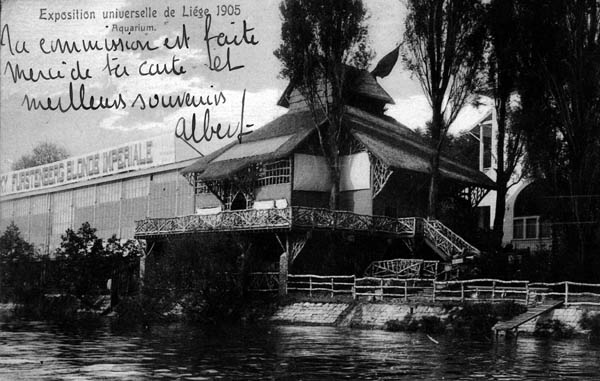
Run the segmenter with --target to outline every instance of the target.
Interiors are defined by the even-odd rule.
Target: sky
[[[79,0],[1,0],[0,25],[2,32],[2,46],[0,50],[0,172],[8,172],[12,163],[40,142],[53,142],[63,145],[73,156],[148,137],[173,133],[182,117],[190,126],[192,113],[196,112],[200,129],[205,109],[209,108],[211,123],[236,124],[241,114],[242,98],[245,90],[244,122],[259,127],[287,111],[275,104],[288,83],[278,75],[282,67],[272,52],[280,45],[280,27],[279,0],[238,0],[239,10],[217,8],[221,2],[210,0],[195,2],[172,0],[149,1],[135,0],[84,1]],[[397,103],[388,107],[387,114],[412,128],[422,127],[431,115],[428,103],[417,80],[398,62],[389,76],[378,81]],[[365,0],[369,15],[368,21],[370,45],[375,54],[372,67],[401,41],[406,11],[401,0]],[[69,110],[65,112],[46,110],[28,110],[25,98],[34,98],[46,104],[49,97],[54,104],[59,99],[67,105],[70,82],[78,99],[81,84],[86,89],[84,99],[103,97],[110,100],[122,99],[124,107],[93,110]],[[51,50],[57,39],[82,45],[82,41],[118,40],[148,42],[155,50],[99,51],[62,54]],[[216,106],[141,109],[140,97],[145,103],[154,96],[181,95],[187,93],[205,98],[224,96],[225,101]],[[451,131],[456,132],[467,129],[487,111],[470,107],[459,116]],[[29,75],[30,68],[36,77],[39,70],[50,76],[48,69],[56,77],[59,71],[66,78],[32,81],[12,77],[17,65]],[[133,11],[129,15],[141,16],[142,11],[151,16],[123,19],[105,19],[105,11]],[[217,71],[209,68],[209,51],[211,60],[221,59],[221,66],[227,61],[227,49],[231,68],[241,66],[237,69]],[[181,74],[140,75],[151,66],[177,71]],[[188,45],[171,49],[165,48],[165,38],[171,45],[178,36],[182,41],[184,25]],[[88,68],[90,79],[70,78],[71,70],[78,65],[83,73]],[[107,59],[113,69],[118,65],[129,73],[118,78],[106,70]],[[205,13],[193,9],[200,4],[212,14],[208,33]],[[224,33],[231,44],[218,45],[218,33]],[[125,28],[151,26],[152,30],[127,32]],[[29,53],[18,53],[24,44]],[[243,40],[244,22],[246,26],[246,41]],[[86,13],[88,19],[76,19]],[[205,41],[205,36],[216,38]]]

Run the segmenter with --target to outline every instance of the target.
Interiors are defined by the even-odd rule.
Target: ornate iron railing
[[[427,261],[420,259],[411,259],[399,258],[390,260],[376,261],[372,262],[365,270],[364,275],[368,277],[391,278],[431,278],[435,279],[437,274],[437,268],[439,261]]]
[[[390,233],[408,236],[414,236],[416,223],[414,218],[394,218],[382,216],[378,216],[362,215],[346,211],[334,210],[319,208],[297,207],[292,207],[293,211],[293,225],[298,227],[315,228],[321,228],[339,230],[366,231]]]
[[[209,215],[192,215],[180,217],[162,218],[149,218],[136,222],[136,237],[199,232],[224,231],[252,231],[282,229],[290,229],[294,227],[316,229],[343,230],[362,232],[388,233],[408,237],[415,236],[416,218],[394,218],[379,216],[360,215],[352,212],[315,208],[301,207],[287,207],[289,208],[253,209],[226,211]]]
[[[136,237],[184,233],[219,231],[273,230],[272,229],[290,228],[292,219],[290,207],[282,209],[253,209],[230,211],[224,211],[216,214],[208,215],[192,215],[179,217],[163,218],[149,218],[142,220],[136,222],[136,228],[135,233]]]

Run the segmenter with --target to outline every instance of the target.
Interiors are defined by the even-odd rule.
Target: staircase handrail
[[[472,245],[441,222],[441,221],[433,219],[426,219],[425,221],[426,225],[430,225],[432,227],[450,241],[454,246],[460,250],[461,254],[467,251],[476,254],[480,254],[480,251]]]
[[[432,220],[424,219],[424,232],[425,238],[429,239],[434,243],[436,247],[442,251],[451,258],[457,256],[461,256],[464,252],[464,248],[461,248],[439,229],[435,225],[431,223]],[[440,241],[443,241],[446,245],[441,244]],[[453,247],[453,250],[449,249]],[[449,248],[444,246],[449,246]]]

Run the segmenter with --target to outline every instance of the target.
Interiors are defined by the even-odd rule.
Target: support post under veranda
[[[154,247],[155,243],[153,241],[151,246],[148,249],[147,241],[143,239],[136,239],[137,243],[140,249],[141,255],[139,259],[139,270],[138,274],[139,284],[140,293],[144,286],[146,265],[146,260],[148,256],[152,251]]]
[[[245,296],[246,292],[248,288],[248,263],[252,247],[252,243],[250,240],[239,234],[232,234],[232,238],[235,243],[239,249],[239,263],[238,267],[239,271],[239,277],[238,282],[239,292],[241,296]]]
[[[283,252],[280,256],[279,269],[279,296],[282,297],[287,295],[287,285],[289,269],[305,245],[309,237],[309,232],[303,233],[293,233],[287,232],[283,238],[277,233],[275,236]]]

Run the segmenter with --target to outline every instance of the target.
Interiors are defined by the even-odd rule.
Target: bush
[[[553,319],[540,322],[535,327],[534,336],[540,337],[553,338],[571,338],[574,334],[574,329],[559,320]]]
[[[155,298],[143,294],[123,298],[115,308],[116,317],[111,323],[112,328],[118,330],[127,329],[138,326],[146,328],[150,326],[154,322],[167,320],[164,314],[165,310],[164,306],[160,305]]]
[[[496,304],[486,303],[467,304],[462,308],[456,309],[451,312],[449,322],[453,331],[462,335],[474,337],[487,337],[496,323],[501,320],[508,320],[526,311],[526,307],[512,302],[504,302]]]
[[[36,254],[33,246],[22,238],[18,227],[12,222],[0,237],[0,301],[5,302],[14,302],[21,303],[23,300],[31,297],[35,290],[39,289],[40,277],[40,262],[36,260]]]
[[[395,319],[387,321],[384,325],[384,330],[392,332],[412,332],[416,331],[417,327],[416,321],[409,315],[406,315],[402,321]]]
[[[589,337],[590,341],[600,342],[600,314],[589,315],[587,312],[582,318],[580,323],[583,329],[589,330]]]
[[[58,278],[56,282],[59,289],[74,295],[81,300],[83,306],[92,309],[99,296],[107,292],[107,280],[111,279],[111,290],[114,302],[120,295],[127,295],[133,290],[129,289],[135,282],[128,282],[134,276],[142,250],[134,241],[128,241],[123,244],[114,235],[105,242],[96,236],[96,229],[86,222],[76,231],[69,229],[61,237],[62,241],[56,253],[58,267],[57,272]]]
[[[79,300],[75,297],[71,295],[46,295],[35,293],[25,299],[23,304],[17,305],[15,312],[17,316],[38,320],[48,320],[61,322],[74,320],[78,317],[77,313],[80,306]]]
[[[415,332],[417,331],[427,333],[441,333],[445,331],[445,325],[439,317],[435,316],[424,316],[420,318],[413,318],[412,315],[408,315],[401,321],[396,319],[388,321],[384,324],[384,330],[392,332]]]

